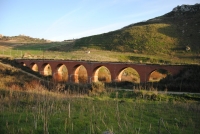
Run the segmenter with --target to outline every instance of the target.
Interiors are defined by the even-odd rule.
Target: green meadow
[[[101,134],[107,130],[116,134],[133,134],[146,133],[179,134],[200,133],[199,125],[200,113],[200,96],[196,95],[187,95],[175,96],[163,94],[158,94],[155,92],[149,92],[144,94],[145,91],[131,92],[122,91],[116,92],[114,91],[104,92],[104,94],[94,96],[90,96],[78,93],[71,94],[67,93],[63,94],[55,92],[51,92],[44,90],[31,90],[27,91],[5,90],[1,89],[0,114],[0,133],[21,133],[25,134],[36,133],[47,133],[92,134]]]

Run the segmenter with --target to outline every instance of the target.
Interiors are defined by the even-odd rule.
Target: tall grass
[[[110,131],[117,134],[126,133],[195,133],[199,133],[200,106],[198,102],[192,101],[187,101],[186,103],[179,101],[171,101],[167,100],[151,101],[144,99],[131,97],[127,98],[121,96],[119,92],[114,92],[115,96],[111,98],[107,95],[90,97],[79,95],[69,96],[66,94],[55,93],[44,90],[31,90],[27,91],[5,90],[0,89],[0,95],[0,132],[3,133],[72,133],[76,134],[79,133],[87,134],[92,133],[98,133],[100,134],[106,131]]]

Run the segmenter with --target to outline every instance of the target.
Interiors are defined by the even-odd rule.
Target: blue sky
[[[119,29],[130,24],[146,20],[162,15],[171,11],[175,7],[179,5],[186,4],[192,5],[200,2],[199,0],[0,0],[0,34],[7,36],[14,36],[22,34],[36,38],[42,38],[55,41],[61,41],[69,39],[75,39],[92,35],[100,34]]]

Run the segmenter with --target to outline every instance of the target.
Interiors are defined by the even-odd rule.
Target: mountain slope
[[[200,43],[199,45],[200,39],[200,3],[195,5],[185,5],[179,6],[175,8],[170,12],[162,16],[151,19],[145,22],[142,22],[130,25],[118,30],[111,32],[92,36],[83,38],[76,40],[75,45],[76,48],[81,48],[85,47],[90,48],[95,48],[105,50],[125,52],[129,52],[149,54],[165,54],[170,55],[182,53],[185,53],[186,49],[191,51],[193,53],[197,54],[200,50]]]

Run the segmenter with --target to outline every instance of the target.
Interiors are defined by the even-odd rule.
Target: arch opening
[[[157,82],[166,77],[169,75],[171,75],[171,74],[168,70],[162,69],[159,69],[155,70],[150,73],[148,81],[151,82]]]
[[[31,65],[31,69],[36,72],[38,72],[38,65],[36,63],[32,63]]]
[[[44,70],[40,73],[43,74],[45,76],[51,76],[52,74],[52,69],[50,65],[51,64],[46,63],[44,65],[43,63],[42,70]]]
[[[27,65],[23,62],[19,63],[23,66],[25,66]]]
[[[140,77],[137,71],[134,69],[130,67],[128,67],[123,69],[122,69],[117,78],[118,81],[126,81],[136,83],[140,83]]]
[[[58,82],[67,82],[68,80],[68,72],[67,67],[63,64],[59,64],[56,69],[56,71],[53,75],[54,80]]]
[[[86,68],[82,65],[79,65],[75,66],[75,68],[74,73],[70,75],[70,82],[81,83],[87,83],[88,81],[88,76]]]
[[[108,68],[104,66],[101,66],[97,68],[94,72],[94,74],[91,79],[90,82],[98,82],[99,81],[108,83],[111,82],[111,74]]]

